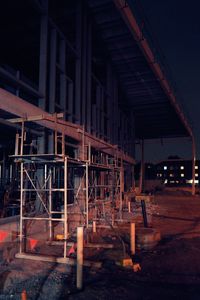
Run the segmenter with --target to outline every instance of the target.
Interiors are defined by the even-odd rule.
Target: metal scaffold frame
[[[101,221],[113,223],[113,211],[119,199],[119,216],[122,217],[122,195],[123,189],[121,185],[123,166],[123,161],[113,155],[109,160],[109,155],[101,153],[96,161],[92,155],[91,144],[87,145],[83,141],[80,145],[79,155],[82,159],[69,157],[66,153],[66,148],[65,135],[58,136],[57,130],[54,131],[54,154],[24,154],[24,142],[26,138],[25,125],[26,119],[19,119],[16,121],[21,123],[21,136],[17,133],[14,159],[20,166],[20,231],[19,235],[20,241],[20,245],[19,256],[28,255],[26,244],[29,237],[26,226],[26,222],[45,221],[48,233],[46,237],[49,244],[55,239],[54,228],[55,223],[62,223],[63,233],[62,231],[63,256],[58,259],[66,261],[68,259],[67,254],[67,243],[73,231],[69,226],[75,215],[80,215],[79,221],[76,226],[81,225],[88,229],[90,224],[94,221],[103,222]],[[70,184],[70,170],[78,172],[79,180],[78,185]],[[62,209],[55,209],[55,201],[58,201],[53,193],[61,194]],[[33,207],[29,202],[33,194],[34,195],[34,210],[29,212],[27,207]],[[105,204],[109,204],[109,217],[105,212]],[[101,216],[96,215],[99,208],[102,210]],[[54,120],[56,129],[57,116],[56,115]],[[84,129],[82,132],[82,142],[84,139]],[[72,192],[72,196],[68,197],[70,192]],[[35,122],[33,117],[30,122]],[[107,183],[104,182],[107,175]],[[60,141],[61,147],[57,146]],[[61,137],[61,142],[58,138]],[[61,148],[61,153],[58,152]]]

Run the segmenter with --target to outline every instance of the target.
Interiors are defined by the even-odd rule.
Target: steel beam
[[[20,117],[24,118],[39,115],[43,115],[45,120],[39,120],[35,122],[42,126],[54,130],[56,126],[58,132],[64,133],[65,135],[70,137],[80,142],[81,142],[83,132],[82,128],[78,125],[62,120],[57,120],[57,123],[51,121],[52,115],[46,112],[40,108],[20,98],[1,88],[0,89],[0,109],[8,112]],[[123,160],[132,164],[135,162],[133,158],[125,154],[123,151],[116,149],[116,146],[110,144],[89,134],[85,132],[85,144],[91,144],[91,146],[100,150],[101,151],[111,155],[113,154],[113,150],[120,158],[121,156]]]
[[[136,41],[138,45],[142,51],[150,67],[160,82],[160,85],[163,89],[168,97],[169,100],[173,106],[182,123],[186,129],[188,133],[189,136],[193,137],[193,133],[191,128],[181,109],[176,100],[176,98],[167,80],[164,75],[163,71],[162,71],[160,66],[156,60],[152,51],[150,48],[148,43],[137,23],[135,16],[134,16],[132,11],[128,5],[124,5],[124,0],[113,0],[113,1],[122,17],[129,28]]]

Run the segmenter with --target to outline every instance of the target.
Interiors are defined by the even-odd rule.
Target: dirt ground
[[[84,269],[84,290],[79,292],[75,289],[75,270],[71,267],[41,262],[30,261],[19,259],[15,259],[10,263],[2,262],[0,266],[0,299],[21,299],[21,292],[25,287],[29,299],[73,299],[123,299],[131,299],[135,300],[144,299],[200,299],[200,196],[193,197],[186,195],[169,194],[163,195],[157,195],[155,198],[155,207],[152,218],[153,222],[153,227],[160,229],[162,238],[161,242],[151,251],[144,251],[138,250],[134,261],[140,262],[141,271],[136,273],[131,270],[116,266],[112,260],[103,259],[103,268],[97,270],[95,269]]]

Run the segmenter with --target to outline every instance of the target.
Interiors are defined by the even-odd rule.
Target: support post
[[[134,255],[135,253],[135,223],[131,223],[130,226],[130,242],[131,254]]]
[[[83,287],[83,227],[77,227],[77,270],[76,283],[77,289],[81,290]]]
[[[145,174],[144,173],[145,169],[144,164],[144,140],[141,140],[141,160],[140,175],[139,189],[140,195],[143,191],[144,185],[144,178]]]
[[[145,200],[141,200],[142,213],[143,217],[144,227],[147,228],[148,228],[147,214],[146,211],[146,204]]]
[[[88,167],[88,163],[86,163],[86,226],[88,229],[89,221],[89,180]]]
[[[128,201],[128,211],[130,214],[131,210],[131,203],[132,202]]]
[[[93,221],[93,227],[92,225],[93,231],[93,233],[96,233],[96,221]]]
[[[194,137],[192,137],[192,195],[195,195],[195,172],[196,156],[196,149]]]
[[[123,161],[121,158],[121,162],[120,175],[120,212],[119,210],[120,214],[120,219],[122,219],[123,213],[123,203],[124,187],[124,172]]]
[[[52,239],[52,172],[50,168],[49,175],[49,215],[50,219],[49,224],[49,236],[51,242]]]
[[[67,173],[67,157],[65,157],[64,160],[64,258],[66,258],[67,252],[66,254],[67,249],[66,248],[67,244],[68,230],[68,226],[67,221],[68,223],[67,216],[67,180],[68,182]]]
[[[19,236],[20,240],[20,246],[19,253],[22,253],[23,251],[22,247],[23,237],[23,164],[21,161],[20,170],[20,238]]]

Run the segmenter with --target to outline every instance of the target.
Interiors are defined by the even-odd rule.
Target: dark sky
[[[196,0],[187,1],[181,0],[132,0],[140,9],[141,15],[148,20],[144,24],[151,33],[155,41],[160,47],[164,56],[165,60],[169,66],[177,88],[177,97],[182,104],[184,112],[188,119],[194,131],[197,145],[197,155],[200,159],[200,79],[200,19],[199,15],[200,9],[200,1]],[[158,140],[155,145],[151,146],[148,141],[146,149],[147,160],[158,160],[164,158],[172,154],[177,154],[188,159],[191,155],[190,143],[188,139],[184,140],[180,139],[180,141],[169,143],[169,141],[164,142],[163,147]]]

